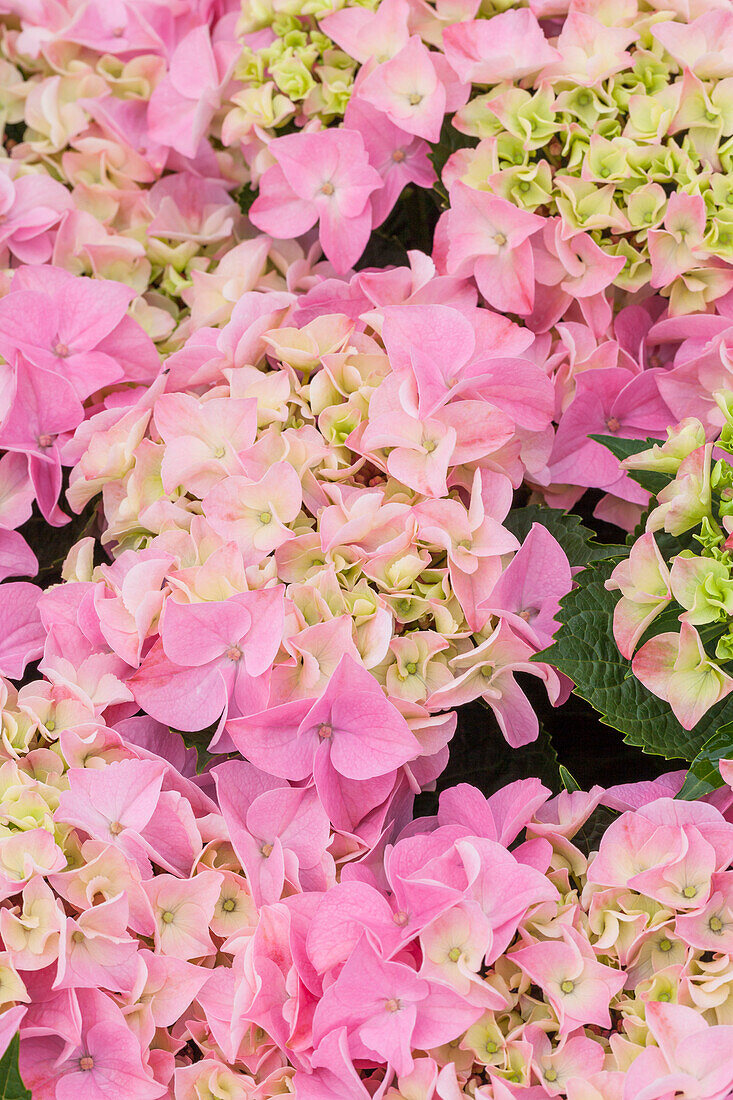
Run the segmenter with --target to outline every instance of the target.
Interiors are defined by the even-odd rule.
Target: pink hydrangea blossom
[[[277,238],[302,236],[318,222],[321,241],[326,254],[338,271],[346,271],[362,252],[372,227],[373,217],[370,201],[371,194],[382,187],[382,179],[370,164],[364,144],[358,133],[349,130],[285,136],[270,144],[269,151],[276,162],[263,176],[258,197],[251,208],[250,217],[257,227]]]

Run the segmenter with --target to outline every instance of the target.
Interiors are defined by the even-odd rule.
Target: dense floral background
[[[0,1099],[66,1100],[463,1100],[731,1100],[733,1079],[733,6],[724,0],[0,0]]]

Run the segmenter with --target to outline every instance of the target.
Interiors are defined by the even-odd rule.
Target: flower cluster
[[[235,13],[216,5],[180,11],[171,25],[152,1],[134,20],[123,6],[97,24],[94,4],[54,15],[22,7],[3,29],[7,159],[0,160],[2,301],[0,347],[8,382],[0,402],[0,487],[0,576],[32,575],[37,562],[17,530],[28,517],[34,498],[48,523],[63,524],[67,517],[58,502],[63,466],[76,464],[80,452],[62,444],[91,414],[128,402],[131,385],[149,386],[161,367],[159,358],[197,344],[201,330],[224,330],[243,295],[259,306],[267,293],[273,305],[290,296],[288,309],[273,309],[273,319],[297,328],[338,312],[358,321],[361,312],[393,302],[443,306],[469,314],[475,337],[462,322],[460,373],[439,362],[429,369],[459,377],[464,413],[480,388],[468,381],[477,359],[493,357],[495,379],[481,396],[515,421],[512,438],[478,459],[454,448],[450,476],[470,498],[467,474],[482,465],[482,498],[493,496],[486,513],[500,521],[508,493],[488,488],[493,472],[507,476],[515,490],[522,480],[534,497],[567,508],[589,487],[604,491],[598,514],[631,528],[647,498],[587,436],[608,430],[630,437],[660,432],[675,416],[680,390],[665,343],[670,328],[656,323],[665,304],[656,298],[614,313],[610,296],[619,261],[607,257],[588,232],[564,240],[559,221],[530,214],[502,198],[456,184],[453,206],[439,226],[434,263],[413,254],[411,270],[336,280],[313,241],[317,223],[323,248],[341,271],[358,257],[373,227],[384,219],[407,181],[429,183],[428,143],[362,100],[350,103],[360,126],[286,134],[270,143],[262,167],[267,180],[251,214],[272,236],[257,235],[231,196],[249,174],[241,149],[221,151],[217,128],[225,110],[216,96],[202,93],[228,73],[237,33]],[[383,444],[381,474],[412,460],[410,447]],[[326,444],[357,424],[350,397],[344,423],[326,430]],[[494,309],[524,317],[521,327],[476,305],[476,287]],[[371,19],[369,8],[335,12],[342,21]],[[449,438],[455,398],[447,402],[440,438]],[[445,441],[429,467],[448,472]],[[524,386],[515,404],[498,389]],[[415,434],[415,406],[401,397]],[[246,343],[233,357],[250,367]],[[444,339],[447,313],[441,331],[433,313],[437,343]],[[416,312],[410,339],[424,328]],[[292,318],[293,295],[304,298]],[[362,454],[350,452],[354,461],[373,463]],[[418,407],[420,422],[433,396]],[[318,410],[319,429],[330,413]],[[696,387],[709,396],[706,379]]]
[[[507,198],[520,209],[557,216],[565,241],[581,230],[589,231],[606,254],[617,259],[616,286],[637,291],[649,284],[669,298],[674,312],[689,312],[719,298],[732,289],[733,199],[729,177],[733,116],[733,14],[725,4],[676,5],[614,1],[587,5],[530,5],[538,14],[552,16],[542,28],[529,10],[512,8],[488,20],[460,22],[444,31],[445,55],[461,78],[486,88],[457,113],[452,123],[460,132],[480,140],[477,146],[457,152],[446,165],[442,179],[449,188],[457,182]],[[557,20],[564,7],[568,17]]]
[[[374,831],[367,843],[334,828],[313,785],[293,784],[234,758],[197,777],[178,736],[148,718],[120,718],[121,697],[111,672],[72,686],[50,661],[45,676],[16,690],[3,680],[3,763],[0,767],[0,970],[3,990],[0,1032],[5,1041],[20,1026],[20,1069],[35,1100],[73,1095],[105,1100],[121,1092],[136,1100],[217,1098],[261,1100],[292,1093],[307,1100],[363,1100],[377,1094],[393,1100],[552,1096],[596,1100],[636,1094],[673,1074],[691,1097],[724,1098],[733,1086],[733,972],[730,966],[732,926],[733,794],[728,787],[706,803],[674,802],[681,775],[604,791],[551,793],[537,780],[520,780],[487,799],[466,784],[442,793],[437,816]],[[620,812],[589,857],[573,842],[601,803]]]
[[[313,774],[307,751],[296,763],[291,744],[336,719],[325,712],[349,683],[373,710],[387,694],[379,743],[356,764],[332,758],[337,773],[355,781],[384,776],[422,754],[439,761],[453,726],[432,721],[431,714],[481,696],[492,707],[510,744],[523,744],[537,736],[537,719],[512,676],[516,670],[541,676],[554,703],[562,688],[551,668],[528,661],[552,639],[559,598],[569,590],[572,576],[563,550],[548,531],[537,524],[522,544],[502,525],[526,467],[551,439],[554,387],[541,369],[522,354],[529,340],[519,327],[471,304],[450,280],[434,278],[419,300],[382,306],[387,288],[374,284],[373,302],[359,301],[359,284],[344,287],[353,316],[314,309],[321,289],[294,302],[293,295],[244,293],[223,328],[200,330],[166,360],[166,372],[150,385],[128,390],[84,420],[60,450],[73,465],[67,497],[76,511],[102,493],[102,543],[114,557],[113,565],[93,566],[91,537],[72,552],[65,573],[89,651],[123,661],[120,677],[147,714],[180,730],[197,731],[226,722],[227,736],[251,761],[293,780]],[[14,304],[14,290],[0,306]]]
[[[637,677],[689,728],[733,689],[733,200],[733,18],[728,0],[169,0],[0,0],[0,834],[0,1055],[20,1031],[19,1071],[34,1100],[272,1100],[507,1100],[553,1096],[578,1100],[727,1100],[733,1083],[733,761],[720,761],[721,788],[693,803],[678,772],[646,783],[552,793],[537,779],[522,779],[487,797],[465,783],[440,793],[435,816],[414,818],[416,796],[435,786],[447,763],[460,705],[481,699],[491,735],[521,747],[539,737],[528,677],[558,706],[573,685],[544,659],[581,562],[612,550],[590,544],[563,513],[591,489],[597,519],[644,530],[612,572],[615,640]],[[390,267],[353,270],[400,199],[409,204],[420,188],[432,192],[434,239]],[[32,583],[42,548],[24,526],[32,514],[49,529],[70,526],[61,570],[46,590]]]
[[[324,13],[307,4],[297,13],[268,11],[262,18],[287,23],[275,47],[268,32],[263,48],[246,50],[239,71],[247,87],[235,99],[249,108],[238,113],[238,133],[272,131],[267,139],[245,141],[245,156],[263,193],[253,209],[253,220],[268,231],[290,202],[293,189],[302,200],[311,183],[302,179],[303,165],[318,159],[316,146],[345,150],[333,164],[363,162],[358,184],[373,191],[353,213],[379,226],[405,183],[431,187],[436,180],[424,154],[440,139],[444,118],[470,141],[447,160],[441,179],[451,207],[468,202],[465,188],[494,195],[515,207],[513,241],[502,224],[494,227],[512,249],[534,234],[535,263],[544,268],[581,233],[589,233],[609,281],[625,291],[657,287],[678,314],[701,309],[733,289],[730,262],[733,252],[732,194],[728,180],[733,132],[733,70],[729,58],[733,33],[733,13],[718,1],[672,11],[652,0],[491,6],[488,12],[385,0],[375,8],[351,6]],[[314,113],[326,126],[342,113],[347,136],[327,140],[312,128]],[[274,139],[280,125],[293,119],[306,131]],[[307,67],[318,56],[321,81],[316,84]],[[325,163],[317,185],[336,184]],[[520,294],[513,309],[521,314],[533,312]],[[367,230],[352,243],[355,255],[363,251]],[[296,85],[298,106],[281,94]],[[322,232],[323,246],[331,259],[337,259]],[[589,263],[588,245],[575,262]],[[250,36],[257,44],[265,32],[257,31]],[[260,174],[274,156],[276,167]],[[279,73],[285,56],[286,83]]]
[[[171,334],[171,307],[150,296],[152,287],[177,300],[194,272],[215,269],[223,239],[245,231],[232,191],[245,185],[262,190],[252,209],[253,223],[283,241],[299,237],[320,220],[320,242],[331,261],[344,271],[362,254],[371,230],[384,221],[406,185],[431,188],[439,182],[429,155],[441,138],[446,117],[454,140],[468,142],[442,167],[442,187],[452,210],[478,200],[466,191],[501,199],[514,212],[493,224],[494,254],[532,253],[540,283],[567,259],[576,270],[601,267],[606,284],[625,290],[659,289],[677,314],[703,309],[732,290],[732,193],[727,178],[733,129],[730,54],[733,16],[723,0],[673,8],[648,0],[486,5],[488,10],[387,0],[377,4],[264,3],[183,5],[170,21],[154,0],[128,21],[125,4],[99,18],[93,2],[54,15],[11,0],[4,6],[20,18],[20,29],[10,23],[0,44],[4,77],[3,120],[14,136],[2,202],[11,219],[2,234],[19,260],[47,258],[58,230],[53,262],[128,282],[149,298],[138,308],[157,335]],[[524,287],[511,311],[532,316],[533,307]],[[449,275],[463,261],[448,254],[444,258]],[[58,181],[72,186],[76,211]],[[51,168],[53,179],[29,181]],[[28,219],[34,204],[44,212]]]
[[[147,719],[129,718],[110,728],[103,717],[120,702],[113,674],[86,678],[89,694],[50,671],[47,679],[28,682],[17,692],[3,680],[0,859],[3,1010],[0,1019],[4,1046],[20,1023],[22,1074],[35,1100],[80,1093],[92,1100],[108,1100],[115,1093],[133,1098],[217,1096],[232,1081],[236,1096],[269,1098],[287,1091],[293,1069],[271,1040],[258,1043],[253,1025],[237,1053],[237,1072],[218,1059],[219,1049],[198,1000],[258,927],[260,906],[281,896],[285,875],[299,889],[324,890],[334,877],[328,821],[312,788],[295,790],[241,763],[221,764],[207,790],[195,780],[194,763],[177,736]],[[212,781],[226,782],[229,795],[218,799]],[[245,798],[249,817],[241,817]]]
[[[0,264],[3,295],[17,267],[49,263],[74,275],[123,283],[131,289],[130,313],[160,347],[175,346],[189,310],[188,290],[207,286],[230,303],[245,289],[295,289],[309,285],[312,261],[294,240],[277,248],[253,231],[232,194],[250,178],[241,154],[222,151],[221,142],[211,145],[221,100],[239,49],[233,34],[235,17],[214,4],[162,4],[152,0],[134,12],[124,3],[108,5],[102,13],[97,2],[57,7],[52,18],[46,8],[30,9],[25,4],[4,3],[0,40],[0,128],[5,137],[0,169]]]
[[[445,792],[428,832],[417,832],[417,823],[387,851],[379,878],[345,877],[313,911],[306,941],[307,959],[324,988],[313,1017],[312,1074],[295,1073],[295,1092],[308,1100],[365,1099],[375,1093],[395,1100],[563,1096],[574,1100],[669,1096],[669,1081],[683,1097],[724,1098],[733,1087],[730,962],[727,939],[733,926],[729,895],[733,830],[718,809],[703,803],[687,805],[659,796],[667,783],[563,795],[548,802],[540,784],[522,781],[487,800],[469,786]],[[573,837],[601,798],[621,808],[636,804],[610,825],[589,861],[573,843]],[[355,1060],[387,1062],[396,1074],[391,1086],[380,1070],[359,1082],[351,1069]],[[524,824],[526,839],[510,852],[505,847]],[[297,949],[290,956],[306,980]],[[670,792],[679,782],[669,776]],[[720,804],[730,805],[730,790]]]

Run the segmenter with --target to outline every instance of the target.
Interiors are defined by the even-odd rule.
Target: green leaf
[[[19,1048],[19,1035],[16,1033],[5,1052],[0,1059],[0,1100],[32,1100],[31,1092],[24,1086],[20,1073],[18,1064]]]
[[[238,204],[242,213],[247,215],[250,209],[257,197],[258,191],[252,187],[251,183],[245,183],[234,194],[234,199]]]
[[[562,547],[568,558],[571,567],[580,566],[584,567],[591,561],[604,559],[621,555],[627,552],[624,546],[616,544],[603,544],[595,542],[595,533],[583,525],[580,518],[574,514],[540,505],[530,505],[510,511],[503,524],[522,542],[530,532],[532,525],[536,522],[546,527]]]
[[[639,747],[647,753],[660,755],[668,759],[694,760],[705,744],[724,723],[733,722],[733,700],[729,697],[710,709],[692,730],[683,729],[667,703],[653,695],[633,676],[630,663],[619,654],[613,638],[612,626],[617,594],[606,591],[604,584],[620,559],[613,558],[592,564],[577,577],[578,586],[562,600],[559,618],[562,625],[552,645],[533,659],[548,663],[566,674],[574,681],[576,694],[591,704],[601,717],[602,722],[622,732],[626,743]]]
[[[218,725],[218,720],[202,731],[191,732],[177,730],[173,727],[169,727],[172,733],[177,733],[183,740],[187,748],[195,748],[197,755],[197,763],[196,768],[197,774],[202,773],[213,758],[220,762],[227,758],[224,754],[217,754],[209,752],[209,745]]]
[[[564,765],[559,765],[559,772],[561,781],[565,790],[572,792],[581,790],[581,786],[575,779],[569,771]]]
[[[628,457],[649,449],[655,444],[661,445],[666,441],[654,438],[648,438],[644,440],[634,440],[613,436],[595,435],[589,437],[607,448],[621,461]],[[674,475],[655,471],[628,470],[629,476],[645,489],[656,495],[674,479]]]
[[[696,800],[725,784],[719,769],[719,760],[733,758],[733,721],[719,728],[714,735],[707,740],[691,764],[682,787],[677,797],[681,799]]]

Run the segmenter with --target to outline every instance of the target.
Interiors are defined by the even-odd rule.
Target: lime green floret
[[[625,290],[637,290],[650,280],[648,232],[662,227],[670,194],[676,191],[703,196],[707,217],[701,249],[706,261],[733,261],[733,79],[686,80],[677,64],[642,24],[637,41],[629,46],[629,67],[591,87],[557,77],[530,87],[507,83],[475,89],[476,95],[454,117],[454,127],[480,142],[476,152],[464,151],[461,180],[471,186],[491,191],[530,211],[561,216],[570,227],[587,232],[609,253],[628,261],[614,282]]]
[[[256,49],[244,44],[234,75],[248,88],[258,88],[270,82],[290,106],[290,110],[279,111],[275,129],[285,126],[295,117],[320,118],[325,124],[342,118],[349,100],[358,63],[336,47],[332,40],[319,29],[318,20],[345,6],[377,7],[379,0],[369,0],[359,3],[335,0],[245,0],[238,28],[242,36],[270,28],[275,37],[271,42]]]
[[[473,87],[474,95],[453,118],[454,127],[480,144],[475,150],[462,150],[459,178],[474,188],[492,191],[525,210],[561,217],[568,228],[586,232],[608,253],[627,261],[613,282],[621,289],[634,292],[648,285],[652,273],[648,233],[663,229],[670,195],[678,191],[703,198],[706,218],[702,237],[694,242],[689,279],[678,277],[660,292],[671,296],[675,313],[704,308],[718,295],[716,263],[733,263],[733,77],[704,80],[682,69],[652,34],[655,24],[670,17],[640,0],[634,40],[625,49],[626,67],[590,86],[562,75],[547,78]],[[247,118],[276,131],[316,119],[325,125],[338,124],[347,107],[359,66],[321,30],[321,19],[348,5],[377,9],[381,0],[244,0],[238,30],[243,39],[269,29],[274,37],[260,45],[244,44],[235,74],[248,91],[236,98]],[[482,0],[476,15],[489,20],[508,9],[527,6],[526,0]],[[264,88],[266,105],[245,99]]]

